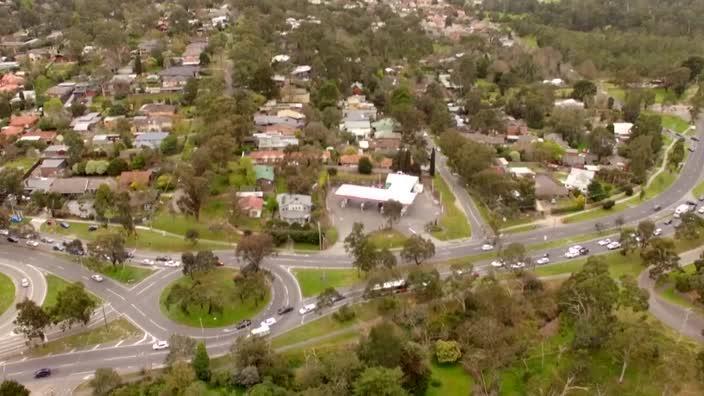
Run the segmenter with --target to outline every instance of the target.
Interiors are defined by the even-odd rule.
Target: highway
[[[3,240],[0,244],[0,270],[14,279],[25,277],[30,279],[31,287],[20,291],[38,302],[42,302],[47,291],[43,273],[54,273],[70,281],[82,281],[88,290],[98,296],[116,312],[130,321],[144,333],[138,341],[118,342],[89,349],[40,358],[8,357],[0,358],[3,372],[7,377],[26,383],[31,381],[34,370],[44,367],[53,368],[52,380],[57,381],[62,378],[90,375],[96,367],[111,367],[129,371],[149,367],[158,367],[163,361],[166,351],[152,351],[151,342],[166,339],[173,333],[187,335],[206,342],[211,355],[220,355],[228,351],[235,337],[243,335],[245,330],[238,331],[232,326],[221,328],[195,328],[174,323],[163,315],[159,307],[159,296],[164,288],[182,275],[180,269],[158,268],[152,275],[135,285],[126,286],[107,278],[100,283],[89,280],[92,273],[68,256],[49,251],[47,246],[35,250],[23,245],[7,243]],[[518,242],[528,245],[582,235],[594,231],[596,221],[611,227],[616,219],[621,216],[626,224],[632,224],[644,219],[656,216],[661,217],[677,204],[690,197],[690,191],[701,178],[704,155],[704,145],[698,144],[688,159],[675,183],[659,196],[633,208],[596,220],[570,224],[560,224],[553,227],[502,236],[502,243]],[[264,267],[273,274],[271,303],[252,320],[255,325],[265,318],[275,316],[279,322],[272,327],[272,335],[280,334],[317,318],[317,313],[301,317],[296,311],[282,316],[275,315],[277,308],[290,305],[297,309],[305,303],[296,280],[290,271],[290,267],[335,268],[348,268],[352,265],[350,257],[323,252],[306,254],[279,254],[265,260]],[[473,227],[473,238],[437,247],[434,260],[438,261],[475,255],[481,252],[482,238],[481,221],[471,200],[467,196],[460,199]],[[458,180],[451,175],[445,164],[445,159],[439,156],[438,167],[441,174],[448,179],[454,192],[461,196],[466,193]],[[13,311],[0,316],[0,340],[10,336]],[[548,252],[553,264],[564,260],[565,245],[535,253],[535,257]],[[227,265],[238,266],[233,250],[216,252]],[[593,240],[578,244],[590,248],[591,254],[607,252]],[[488,260],[474,265],[478,272],[485,273],[491,268]],[[671,227],[658,223],[666,235],[673,232]],[[154,254],[147,252],[137,252],[137,257],[146,257]],[[359,295],[358,290],[348,290],[349,295]],[[663,209],[657,213],[652,209],[659,204]],[[704,130],[701,121],[698,130]]]

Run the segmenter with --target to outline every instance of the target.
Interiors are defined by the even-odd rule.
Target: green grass
[[[657,196],[669,188],[675,181],[677,179],[678,173],[672,171],[666,168],[665,170],[657,174],[650,184],[646,187],[645,192],[645,200],[651,199]]]
[[[127,320],[122,318],[108,323],[108,329],[101,325],[92,329],[55,340],[33,348],[29,353],[31,357],[37,357],[68,352],[74,349],[82,349],[94,345],[107,343],[138,336],[142,333]]]
[[[147,268],[128,265],[120,265],[114,266],[111,264],[105,264],[100,267],[95,267],[100,273],[109,277],[121,283],[130,284],[134,284],[138,283],[153,273],[154,270]]]
[[[678,133],[682,133],[688,129],[691,125],[686,121],[678,116],[667,114],[660,114],[662,119],[662,123],[663,127],[671,129]]]
[[[623,275],[629,275],[637,277],[639,273],[643,271],[644,267],[641,263],[641,259],[638,252],[632,252],[625,256],[618,252],[598,255],[605,260],[609,267],[610,274],[616,279],[620,278]],[[537,276],[542,277],[568,274],[580,270],[586,262],[588,258],[583,258],[537,268],[534,272]]]
[[[704,182],[700,182],[692,191],[692,192],[696,198],[697,197],[704,195]]]
[[[28,171],[39,159],[32,157],[21,157],[16,159],[0,165],[0,168],[6,167],[7,168],[15,168],[19,169],[23,171]]]
[[[390,249],[402,247],[407,238],[407,237],[398,231],[393,229],[382,229],[384,230],[379,230],[369,233],[369,239],[377,248],[382,249],[386,248]]]
[[[460,364],[440,364],[433,362],[431,369],[431,383],[426,392],[426,396],[436,396],[465,395],[470,394],[473,385],[473,381],[471,377],[463,368]],[[434,386],[432,382],[438,382],[439,386]]]
[[[237,287],[233,281],[236,271],[228,268],[219,268],[196,276],[196,281],[201,282],[206,288],[221,298],[220,302],[223,306],[223,312],[215,315],[209,315],[206,310],[202,310],[197,307],[191,307],[191,312],[187,313],[181,310],[176,303],[171,306],[166,306],[166,299],[172,287],[176,284],[180,284],[189,288],[194,282],[190,277],[183,277],[168,286],[162,293],[160,300],[160,306],[163,313],[173,321],[194,327],[200,327],[200,318],[204,327],[219,327],[229,325],[244,319],[252,318],[267,305],[271,297],[269,290],[267,287],[265,298],[260,301],[254,301],[248,298],[242,303],[237,297]]]
[[[0,315],[6,311],[15,301],[15,287],[13,281],[9,277],[4,274],[0,273]]]
[[[539,226],[535,224],[525,224],[527,225],[522,225],[515,227],[507,229],[503,229],[499,231],[504,234],[509,234],[525,232],[537,229]]]
[[[537,49],[538,47],[537,38],[533,35],[529,35],[521,38],[526,47],[533,49]]]
[[[436,191],[439,193],[441,202],[443,206],[443,212],[440,218],[439,223],[441,230],[430,233],[436,238],[442,240],[449,240],[454,239],[467,238],[471,236],[471,231],[469,223],[466,216],[462,210],[457,206],[456,199],[449,187],[438,173],[433,179],[433,185]]]
[[[318,296],[326,287],[342,288],[351,286],[364,280],[359,277],[358,271],[353,269],[294,269],[293,273],[297,280],[301,289],[302,295],[305,297]]]
[[[174,214],[164,210],[159,211],[152,219],[151,226],[154,228],[178,235],[185,235],[189,229],[193,229],[197,231],[202,239],[229,242],[235,242],[239,239],[239,235],[231,230],[228,222],[226,220],[228,215],[217,212],[221,209],[217,203],[210,203],[203,208],[200,219],[198,221],[192,216],[188,216],[181,214]]]
[[[47,284],[47,292],[46,296],[42,305],[43,308],[47,309],[53,306],[56,302],[58,294],[72,284],[62,278],[52,274],[46,274],[45,277]],[[93,300],[100,304],[102,299],[90,293],[89,294]]]
[[[623,101],[625,98],[625,91],[624,89],[619,87],[614,84],[606,82],[602,84],[603,88],[607,91],[608,95],[619,101]]]
[[[352,326],[375,319],[378,315],[375,302],[371,301],[361,304],[357,304],[350,307],[356,312],[355,318],[346,322],[339,322],[333,319],[332,315],[327,315],[303,325],[276,337],[272,341],[272,347],[278,348],[299,343],[337,331],[348,329],[354,330]]]

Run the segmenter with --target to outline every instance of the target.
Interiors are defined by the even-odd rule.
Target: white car
[[[495,260],[490,263],[490,264],[492,267],[499,268],[504,266],[504,265],[503,261],[499,260]]]
[[[701,207],[696,211],[700,214],[704,214],[704,206]]]
[[[161,350],[168,349],[169,347],[169,345],[167,341],[161,340],[160,341],[156,341],[152,346],[153,350]]]
[[[21,287],[25,288],[29,287],[30,283],[28,279],[26,278],[22,278],[20,282]]]
[[[317,306],[315,303],[305,304],[302,308],[299,309],[299,313],[300,315],[304,315],[315,310]]]
[[[578,250],[568,250],[564,255],[564,257],[569,258],[574,258],[579,256],[580,254]]]
[[[656,236],[660,236],[662,233],[662,229],[660,228],[658,228],[654,230],[653,235]]]
[[[605,239],[599,240],[598,243],[599,246],[606,246],[612,242],[609,238],[607,238]]]
[[[617,241],[614,241],[607,245],[607,247],[610,251],[611,250],[619,249],[621,247],[621,243]]]
[[[513,269],[520,269],[525,267],[527,265],[523,262],[517,262],[511,265],[512,270]]]
[[[34,240],[27,240],[26,243],[26,245],[33,247],[37,247],[39,246],[39,242]]]
[[[573,251],[579,252],[582,248],[582,246],[580,245],[576,245],[569,247],[568,250]]]
[[[484,251],[490,251],[494,249],[494,246],[490,244],[484,244],[481,246],[481,250]]]
[[[263,326],[267,326],[269,327],[277,323],[276,318],[272,317],[266,319],[260,323],[260,326],[265,327]]]
[[[102,275],[96,274],[92,274],[90,278],[95,281],[98,282],[103,282],[104,279]]]
[[[4,236],[8,236],[9,234],[9,230],[5,229],[0,229],[0,235]]]
[[[541,265],[546,264],[550,262],[550,259],[547,257],[540,257],[542,258],[538,258],[535,262],[537,263],[535,264]]]
[[[169,267],[178,267],[180,266],[180,262],[175,260],[169,260],[164,263],[164,266]]]
[[[149,259],[146,258],[141,261],[142,264],[151,266],[155,265],[155,261],[150,259]]]

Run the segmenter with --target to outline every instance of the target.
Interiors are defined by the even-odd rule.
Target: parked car
[[[572,250],[568,250],[564,255],[564,257],[569,258],[574,258],[579,256],[580,255],[579,251]]]
[[[696,211],[700,214],[704,214],[704,206],[701,207]]]
[[[152,346],[153,350],[162,350],[167,349],[169,348],[169,344],[167,341],[163,340],[157,340]]]
[[[550,259],[547,257],[542,257],[535,260],[536,264],[541,265],[542,265],[546,264],[550,262]]]
[[[304,315],[316,309],[316,305],[315,303],[305,304],[302,308],[299,309],[299,313],[300,315]]]
[[[248,319],[244,319],[236,324],[236,329],[238,329],[238,330],[246,328],[250,326],[252,322]]]
[[[61,228],[67,229],[71,227],[70,226],[68,223],[64,222],[60,222],[59,224]]]
[[[581,247],[579,250],[579,254],[581,255],[585,255],[589,254],[589,249],[585,247]]]
[[[88,226],[88,230],[92,232],[93,231],[95,231],[99,229],[98,225],[92,224]]]
[[[157,256],[155,259],[155,261],[163,262],[172,261],[171,257],[165,256]]]
[[[49,244],[53,244],[55,242],[52,238],[46,237],[41,237],[40,240],[41,242]]]
[[[22,278],[20,282],[21,287],[26,288],[30,286],[30,283],[28,279],[26,278]]]
[[[699,142],[698,141],[700,140],[697,136],[693,136],[692,135],[691,140]]]
[[[495,260],[490,263],[490,264],[492,267],[499,268],[504,266],[504,262],[501,260]]]
[[[34,374],[34,378],[42,378],[49,377],[51,374],[51,370],[48,368],[42,368],[40,369],[35,371]]]
[[[146,259],[141,260],[141,264],[152,266],[155,265],[155,261],[150,259],[144,258]]]
[[[278,315],[283,315],[292,312],[294,308],[291,306],[285,306],[278,309],[277,312]]]
[[[657,204],[655,205],[654,205],[653,209],[654,211],[658,211],[661,210],[661,205]]]
[[[260,326],[269,326],[269,327],[277,323],[277,320],[273,317],[271,317],[266,319],[260,323]]]
[[[527,265],[523,262],[517,262],[511,265],[512,270],[513,269],[521,269],[525,267]]]
[[[668,218],[668,219],[664,221],[665,226],[666,225],[668,225],[672,224],[673,220],[672,218]]]
[[[58,251],[64,251],[65,249],[65,247],[61,244],[55,244],[52,248],[53,250]]]
[[[103,282],[104,280],[103,276],[99,274],[93,274],[92,276],[91,274],[91,279],[97,282]]]

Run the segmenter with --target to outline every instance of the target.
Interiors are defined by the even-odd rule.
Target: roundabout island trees
[[[230,325],[244,319],[252,318],[266,307],[271,297],[269,280],[263,272],[249,273],[245,275],[231,268],[215,268],[207,271],[195,272],[188,276],[180,278],[163,290],[160,300],[161,311],[170,319],[179,323],[195,327],[218,327]]]

